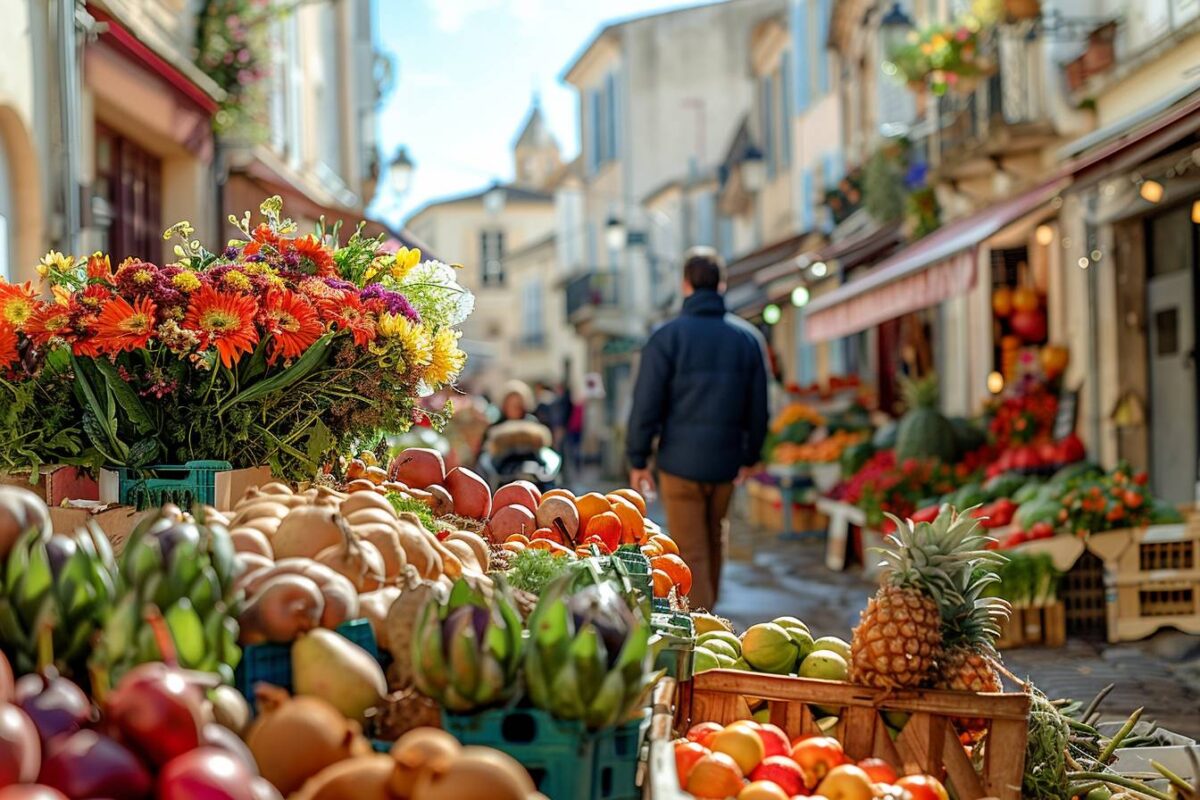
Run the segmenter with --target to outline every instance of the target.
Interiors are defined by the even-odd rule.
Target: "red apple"
[[[858,767],[862,769],[870,778],[873,783],[894,784],[898,778],[898,774],[891,764],[884,760],[879,758],[869,758],[858,762]]]
[[[693,726],[687,731],[686,736],[687,740],[699,743],[707,748],[713,736],[724,729],[722,725],[714,722],[702,722]]]
[[[706,747],[694,741],[681,740],[675,744],[674,752],[677,774],[681,789],[686,787],[687,779],[695,763],[705,756],[709,755],[711,751]]]
[[[764,745],[765,752],[767,757],[778,755],[789,755],[792,748],[792,744],[784,731],[775,725],[768,723],[759,726],[757,732]]]
[[[806,786],[804,773],[798,765],[789,757],[785,755],[773,755],[764,759],[749,775],[750,781],[771,781],[778,785],[788,796],[800,794],[804,791]]]
[[[934,777],[926,775],[903,776],[895,782],[896,786],[906,790],[911,796],[913,800],[948,800],[948,793],[942,783]]]
[[[390,471],[393,478],[417,489],[425,489],[434,484],[439,484],[445,479],[446,471],[443,456],[437,451],[425,448],[408,448],[400,453],[392,462]]]
[[[839,742],[831,737],[814,736],[798,742],[792,749],[790,756],[800,767],[804,774],[807,788],[815,788],[835,767],[849,763]]]

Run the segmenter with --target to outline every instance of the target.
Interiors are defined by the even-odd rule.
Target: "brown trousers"
[[[681,556],[691,570],[693,581],[689,596],[691,608],[711,610],[717,601],[722,563],[728,535],[727,514],[733,490],[733,483],[702,483],[659,472],[659,488],[667,518],[668,531],[679,547]]]

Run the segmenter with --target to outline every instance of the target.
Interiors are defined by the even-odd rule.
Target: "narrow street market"
[[[0,392],[0,800],[1200,800],[1200,2],[1192,0],[509,0],[0,0]]]

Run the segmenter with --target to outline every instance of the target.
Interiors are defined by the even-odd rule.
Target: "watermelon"
[[[1025,485],[1026,478],[1011,472],[1004,472],[987,480],[982,487],[989,499],[1006,498],[1013,498],[1017,491]]]
[[[867,461],[875,453],[875,447],[870,440],[844,447],[840,460],[841,468],[843,476],[850,476],[858,472]]]
[[[933,459],[946,463],[955,463],[957,452],[957,441],[952,423],[937,409],[939,398],[937,376],[932,374],[925,378],[904,383],[903,388],[908,410],[897,425],[896,452],[897,462],[901,463],[909,459]]]
[[[1056,523],[1062,506],[1057,500],[1049,499],[1034,499],[1023,504],[1017,509],[1014,518],[1018,526],[1023,530],[1029,530],[1035,524],[1039,522]]]
[[[1038,496],[1039,492],[1043,485],[1040,480],[1032,479],[1027,481],[1011,495],[1014,502],[1019,505],[1027,502]]]
[[[983,504],[989,499],[980,483],[973,482],[964,485],[950,495],[946,502],[958,509],[962,510]]]

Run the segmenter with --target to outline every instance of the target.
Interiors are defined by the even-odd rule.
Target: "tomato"
[[[1054,536],[1054,528],[1049,522],[1041,521],[1032,525],[1029,533],[1030,539],[1040,539],[1049,538]]]
[[[1140,486],[1145,486],[1148,482],[1148,474],[1145,472],[1140,472],[1135,475],[1134,479],[1134,483]]]
[[[908,791],[911,796],[912,800],[949,800],[949,795],[942,783],[932,776],[924,775],[915,775],[911,776],[905,776],[896,781],[895,785]]]
[[[807,787],[814,788],[834,767],[849,763],[840,743],[835,738],[818,736],[802,740],[795,744],[791,752],[791,757],[800,767],[804,774]]]
[[[1144,502],[1144,498],[1139,492],[1132,490],[1128,490],[1124,492],[1123,501],[1126,507],[1133,509],[1140,508]]]

